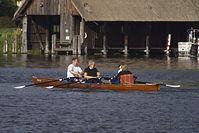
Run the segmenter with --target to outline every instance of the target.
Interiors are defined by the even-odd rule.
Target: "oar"
[[[181,87],[180,85],[174,85],[168,84],[161,82],[157,83],[147,82],[139,81],[135,81],[135,83],[146,84],[158,84],[164,86],[176,88]],[[101,77],[106,80],[110,80],[112,78],[108,77]]]
[[[103,78],[105,80],[111,80],[113,78],[107,77],[100,77]]]
[[[50,89],[62,86],[74,83],[72,82],[70,83],[65,83],[58,85],[45,87],[45,88]]]
[[[180,85],[176,85],[164,84],[159,84],[161,85],[169,87],[178,88],[182,86]]]
[[[74,83],[78,83],[76,82],[73,82],[69,83],[65,83],[58,85],[45,87],[45,88],[50,89],[62,86]],[[98,78],[97,78],[95,79],[100,79]],[[79,78],[78,76],[77,78]],[[103,76],[102,78],[104,78]],[[107,80],[108,80],[108,79],[107,78]],[[81,85],[81,82],[80,83]]]
[[[135,83],[144,84],[158,84],[164,86],[176,88],[181,87],[180,85],[174,85],[168,84],[161,82],[156,82],[158,83],[152,82],[147,82],[139,81],[135,81]]]
[[[49,81],[38,83],[26,85],[14,87],[14,88],[19,89],[26,87],[37,85],[39,85],[53,82],[66,80],[69,78],[61,78],[63,79],[58,79],[50,81]]]

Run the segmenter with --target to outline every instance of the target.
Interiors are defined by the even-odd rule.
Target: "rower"
[[[134,84],[134,80],[137,78],[133,73],[129,71],[127,65],[120,65],[121,70],[111,81],[112,84]]]
[[[86,79],[86,83],[102,83],[100,79],[101,75],[97,68],[95,68],[95,62],[91,60],[90,60],[88,64],[88,66],[89,67],[85,68],[84,73],[84,78]]]
[[[73,58],[72,61],[72,63],[68,66],[67,71],[67,78],[69,78],[69,82],[74,82],[76,79],[73,77],[82,77],[83,71],[82,70],[78,65],[78,59],[77,58]]]

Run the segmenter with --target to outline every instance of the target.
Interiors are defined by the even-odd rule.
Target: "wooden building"
[[[23,19],[23,38],[24,54],[29,50],[41,49],[47,53],[51,50],[53,54],[54,51],[70,51],[74,54],[80,54],[83,52],[87,53],[88,51],[99,50],[105,54],[111,51],[118,50],[127,54],[132,51],[137,50],[145,50],[146,53],[153,49],[164,50],[171,44],[171,48],[176,48],[179,41],[187,41],[187,29],[194,28],[198,28],[199,24],[199,4],[198,0],[26,0],[16,12],[14,16],[15,19],[19,18]]]

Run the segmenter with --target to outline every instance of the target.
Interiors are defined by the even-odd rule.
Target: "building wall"
[[[26,11],[27,15],[59,15],[63,13],[67,13],[69,12],[71,14],[76,15],[78,14],[76,10],[72,5],[71,0],[32,0],[32,1],[29,5]]]

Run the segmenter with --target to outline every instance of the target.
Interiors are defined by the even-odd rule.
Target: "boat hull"
[[[58,88],[75,88],[88,89],[92,89],[109,90],[126,91],[135,91],[133,90],[140,91],[144,91],[148,92],[152,91],[156,91],[160,90],[160,85],[158,84],[138,84],[128,85],[124,85],[104,84],[95,84],[79,83],[65,84],[61,82],[53,82],[41,84],[39,84],[37,83],[40,83],[52,81],[56,79],[41,78],[33,77],[32,80],[33,83],[38,85],[39,86],[43,87],[54,86],[58,86]]]

